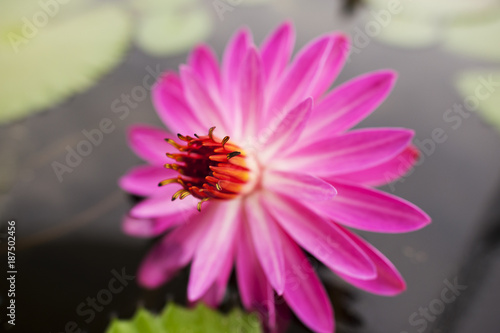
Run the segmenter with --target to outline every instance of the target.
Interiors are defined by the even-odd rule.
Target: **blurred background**
[[[410,333],[415,332],[497,332],[500,325],[498,302],[500,295],[500,177],[500,0],[348,0],[126,0],[106,1],[73,0],[0,0],[0,216],[2,284],[0,330],[28,332],[103,332],[114,317],[130,318],[140,305],[157,312],[170,300],[186,305],[187,270],[158,291],[141,290],[133,279],[92,317],[78,313],[78,307],[107,287],[115,273],[134,277],[139,263],[155,241],[129,237],[121,231],[121,219],[136,200],[117,188],[117,181],[128,169],[141,163],[126,145],[125,128],[138,122],[162,126],[150,102],[150,87],[156,77],[165,70],[177,70],[192,46],[202,41],[213,47],[220,58],[229,37],[243,24],[250,28],[257,44],[282,21],[291,19],[297,32],[295,51],[322,33],[340,29],[352,37],[353,51],[335,86],[363,73],[389,67],[399,72],[399,81],[386,102],[359,126],[396,126],[416,129],[416,143],[422,151],[422,159],[409,175],[383,189],[417,204],[433,218],[432,225],[413,233],[392,235],[360,233],[394,263],[406,280],[409,290],[394,298],[379,297],[353,288],[319,265],[317,270],[332,299],[340,332]],[[7,221],[16,220],[16,327],[6,325],[7,287]],[[225,311],[240,305],[233,277],[221,310]],[[308,332],[297,319],[291,318],[289,332]],[[95,128],[103,132],[102,139],[83,145]],[[85,156],[74,157],[73,150],[85,151]]]

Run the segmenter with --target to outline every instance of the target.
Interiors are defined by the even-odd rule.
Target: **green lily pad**
[[[450,17],[455,17],[467,14],[472,14],[489,10],[493,7],[498,6],[498,0],[442,0],[419,0],[417,1],[401,1],[399,6],[396,6],[399,13],[397,15],[402,14],[410,18],[424,19],[430,21]],[[364,0],[370,5],[378,9],[389,9],[390,0]]]
[[[135,33],[135,39],[138,46],[144,51],[155,56],[162,56],[182,53],[194,46],[197,43],[207,38],[213,29],[212,17],[205,6],[197,0],[182,1],[176,0],[165,0],[161,2],[157,0],[148,0],[143,3],[138,3],[134,2],[134,7],[140,12]]]
[[[0,124],[8,123],[42,110],[64,100],[71,95],[89,88],[104,74],[118,64],[126,50],[130,36],[130,22],[128,14],[119,7],[110,4],[91,6],[88,1],[73,0],[67,4],[60,4],[56,7],[43,9],[37,0],[17,0],[0,3],[0,73],[2,73],[2,82],[0,86]]]
[[[131,6],[136,10],[143,13],[145,12],[149,12],[164,8],[170,8],[174,10],[180,6],[192,5],[197,3],[200,4],[199,0],[130,0]]]
[[[430,46],[438,42],[440,38],[438,27],[425,21],[414,20],[410,18],[402,16],[396,16],[391,21],[390,26],[383,28],[377,37],[380,41],[406,48],[421,48]]]
[[[467,56],[489,61],[500,61],[500,43],[499,39],[500,33],[500,9],[489,13],[484,13],[477,17],[473,17],[465,19],[459,19],[450,24],[445,31],[445,42],[444,46],[451,51],[463,54]]]
[[[478,109],[479,114],[489,123],[494,126],[500,132],[500,87],[498,86],[500,83],[500,70],[496,71],[471,71],[460,74],[455,83],[458,90],[464,97],[475,96],[479,102]],[[493,84],[485,85],[485,81],[493,82]],[[477,89],[480,89],[479,96]],[[484,88],[477,88],[481,86]]]
[[[426,47],[436,43],[443,43],[445,48],[450,51],[481,59],[500,60],[500,46],[498,40],[500,25],[500,3],[496,0],[442,0],[438,1],[432,0],[406,1],[402,2],[397,6],[389,6],[389,0],[366,0],[371,8],[368,20],[376,22],[382,19],[387,22],[376,38],[386,43],[407,48],[417,48]]]
[[[234,7],[240,6],[241,5],[246,6],[259,5],[271,2],[268,0],[225,0],[228,4]]]
[[[170,302],[159,315],[154,315],[144,309],[139,309],[131,320],[124,320],[114,319],[107,329],[105,333],[170,333],[203,332],[207,333],[234,332],[240,332],[257,333],[262,332],[261,326],[256,316],[252,314],[245,314],[241,310],[235,309],[228,314],[224,315],[208,308],[202,304],[197,305],[197,307],[192,309],[187,309],[174,304]]]
[[[384,24],[381,28],[379,33],[375,37],[380,41],[392,45],[405,48],[421,48],[430,46],[437,43],[441,37],[439,24],[437,24],[441,15],[442,9],[435,1],[437,6],[431,7],[433,4],[425,0],[414,2],[403,2],[394,9],[389,9],[387,0],[366,0],[372,9],[368,13],[367,11],[365,20],[380,25],[379,21],[382,20]],[[443,3],[438,1],[442,7]]]

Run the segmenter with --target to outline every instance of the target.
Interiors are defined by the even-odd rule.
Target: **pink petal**
[[[365,74],[345,83],[331,92],[320,102],[315,107],[311,116],[310,122],[303,136],[316,137],[318,132],[324,131],[330,134],[340,133],[356,125],[378,107],[386,98],[394,86],[397,76],[396,72],[386,70]]]
[[[168,162],[168,158],[165,156],[166,152],[172,152],[175,148],[165,141],[166,137],[171,139],[172,135],[164,130],[148,125],[134,125],[128,129],[128,138],[129,144],[132,149],[138,156],[152,164],[162,165]]]
[[[218,296],[219,292],[215,281],[210,288],[207,291],[199,300],[199,302],[202,302],[209,307],[214,308],[216,308],[219,304]],[[189,306],[191,307],[193,305],[197,303],[195,302],[190,302]]]
[[[273,170],[270,170],[264,174],[262,182],[264,187],[272,191],[296,197],[302,200],[318,201],[331,200],[337,193],[334,187],[330,184],[319,178],[306,174],[298,172],[293,172]]]
[[[254,195],[247,198],[245,202],[245,206],[248,222],[257,256],[270,284],[280,296],[283,292],[285,281],[283,254],[282,248],[275,220],[266,212],[262,208],[257,196]]]
[[[161,188],[161,190],[134,206],[130,212],[130,215],[136,218],[143,219],[155,218],[159,217],[166,218],[182,219],[187,220],[193,212],[197,212],[196,208],[199,200],[192,196],[188,196],[183,199],[178,199],[172,202],[172,195],[177,191],[182,188],[179,184],[170,184]]]
[[[325,177],[356,171],[380,164],[394,157],[403,151],[410,143],[414,134],[413,130],[394,128],[377,128],[373,129],[365,129],[355,130],[330,138],[323,139],[321,138],[316,142],[314,142],[290,152],[289,156],[280,163],[280,168],[286,167],[292,165],[295,170],[301,170],[305,172],[314,172],[315,175]]]
[[[177,74],[168,72],[160,78],[153,88],[152,95],[153,103],[159,116],[165,125],[171,130],[185,135],[200,131],[206,131],[206,128],[200,122],[188,105],[185,99],[182,84]]]
[[[220,274],[212,285],[201,299],[207,305],[214,308],[220,305],[225,295],[227,284],[232,270],[233,264],[233,259],[229,260],[226,260]]]
[[[265,299],[267,294],[266,291],[267,280],[264,272],[262,269],[255,252],[252,238],[250,228],[246,220],[242,225],[239,240],[237,245],[236,268],[237,279],[243,305],[249,310],[254,310],[260,306],[259,302]]]
[[[238,32],[234,34],[227,46],[223,56],[222,69],[223,79],[225,84],[231,84],[235,82],[240,71],[241,61],[244,57],[247,52],[247,50],[252,44],[252,39],[251,32],[245,28],[241,28]]]
[[[210,94],[207,86],[197,74],[189,67],[184,65],[180,67],[180,75],[184,90],[184,96],[190,108],[203,125],[204,125],[208,128],[215,126],[222,130],[223,132],[227,132],[228,125],[226,126],[227,115],[223,114],[222,106],[220,105],[218,100],[214,99]]]
[[[205,83],[210,90],[213,89],[217,92],[220,88],[221,84],[220,72],[216,56],[213,50],[209,46],[205,45],[198,45],[192,52],[188,60],[189,65],[198,75]]]
[[[375,267],[366,254],[351,240],[343,234],[335,224],[328,222],[316,214],[306,207],[299,201],[284,196],[268,193],[262,202],[269,211],[277,220],[281,226],[298,244],[317,258],[330,268],[340,271],[348,275],[360,278],[373,278],[375,275]]]
[[[253,47],[250,47],[247,52],[243,61],[241,70],[241,74],[236,83],[238,85],[234,88],[238,94],[237,97],[238,101],[237,105],[241,113],[242,119],[245,119],[245,132],[255,136],[257,131],[256,127],[259,117],[262,113],[264,100],[263,83],[263,76],[261,60],[257,50]],[[238,123],[233,126],[238,127]]]
[[[198,246],[191,268],[190,277],[188,285],[188,300],[195,301],[202,297],[208,289],[223,271],[227,261],[232,261],[232,255],[238,229],[241,222],[241,200],[235,199],[233,200],[214,203],[208,208],[204,210],[203,214],[200,218],[200,223],[209,224],[208,229]]]
[[[177,177],[178,173],[179,172],[159,166],[143,165],[144,166],[135,167],[122,176],[119,181],[119,186],[124,190],[130,193],[141,196],[147,196],[156,192],[160,189],[158,185],[160,181],[171,178]]]
[[[280,121],[272,127],[268,127],[266,133],[265,131],[258,141],[262,141],[262,146],[266,149],[259,154],[262,161],[266,161],[266,159],[275,159],[276,153],[279,152],[280,154],[286,152],[287,148],[294,147],[289,143],[294,140],[294,138],[299,137],[306,124],[312,109],[312,98],[307,98],[294,108],[280,116]]]
[[[283,296],[290,307],[300,320],[314,332],[321,332],[330,333],[334,331],[334,317],[333,310],[325,290],[301,249],[287,236],[283,234],[281,237],[285,251],[285,265],[287,274],[285,290]]]
[[[122,227],[124,232],[130,235],[137,237],[143,237],[148,238],[157,236],[163,233],[168,229],[172,227],[183,223],[187,223],[189,219],[187,219],[183,216],[179,214],[177,217],[173,217],[150,219],[138,219],[131,216],[125,216]],[[191,214],[192,217],[195,214]]]
[[[317,78],[315,84],[314,89],[311,90],[311,96],[313,96],[314,100],[317,100],[329,89],[343,67],[348,56],[349,55],[350,47],[349,37],[342,34],[337,34],[332,36],[333,40],[329,51]]]
[[[345,181],[351,183],[358,183],[369,186],[379,186],[387,184],[402,177],[410,171],[420,156],[419,150],[415,146],[410,145],[402,152],[393,158],[375,166],[360,170],[337,175],[330,178],[326,177],[327,182],[335,179]]]
[[[301,101],[308,97],[318,98],[327,88],[327,84],[331,84],[342,66],[346,55],[345,49],[347,41],[346,37],[342,35],[328,35],[319,38],[311,42],[301,50],[288,70],[282,77],[279,88],[274,95],[271,105],[271,110],[278,111],[292,107]]]
[[[222,62],[222,88],[225,105],[226,116],[238,125],[241,124],[242,119],[240,119],[241,115],[236,108],[236,100],[235,85],[238,81],[239,76],[241,72],[241,67],[243,64],[242,59],[244,59],[248,49],[253,44],[251,33],[248,29],[242,28],[232,37],[225,50]]]
[[[264,271],[263,271],[256,255],[250,230],[249,229],[248,221],[245,221],[240,229],[240,237],[237,245],[236,268],[237,281],[242,303],[245,308],[249,311],[256,311],[262,319],[266,318],[269,325],[272,329],[276,325],[274,296],[271,288],[267,281]]]
[[[264,70],[269,87],[272,87],[280,76],[288,63],[292,52],[295,40],[295,34],[293,29],[293,25],[289,22],[285,22],[266,38],[262,44],[261,49],[262,61]]]
[[[377,232],[393,233],[406,232],[417,230],[425,226],[431,222],[430,217],[418,207],[407,201],[392,195],[370,188],[352,184],[338,182],[331,182],[338,192],[337,196],[332,200],[328,202],[318,202],[313,207],[317,212],[326,215],[335,221],[344,225],[358,229]]]
[[[148,288],[156,288],[165,283],[180,269],[188,264],[192,258],[199,242],[206,230],[206,226],[200,221],[192,221],[178,227],[167,235],[157,244],[152,249],[148,254],[142,263],[138,273],[138,280],[141,285]]]
[[[336,273],[341,277],[348,282],[361,289],[378,295],[391,296],[397,295],[406,289],[406,283],[392,263],[382,254],[378,250],[358,236],[347,230],[343,229],[346,234],[361,248],[367,253],[376,266],[377,272],[376,278],[369,280],[362,280],[347,276],[340,273]]]

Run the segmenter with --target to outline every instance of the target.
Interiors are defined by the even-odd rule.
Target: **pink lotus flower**
[[[379,295],[396,295],[405,289],[404,280],[387,258],[347,228],[390,233],[409,232],[426,226],[431,220],[424,212],[409,202],[372,188],[390,182],[403,175],[418,158],[418,151],[412,144],[413,130],[399,128],[372,128],[346,131],[356,125],[382,103],[392,88],[397,74],[388,70],[377,71],[356,78],[332,90],[328,90],[345,62],[349,43],[345,35],[334,33],[321,36],[302,49],[289,64],[294,42],[293,27],[285,22],[257,48],[247,30],[242,29],[231,40],[224,54],[220,69],[213,52],[207,46],[199,46],[191,54],[186,65],[180,66],[180,74],[166,72],[153,89],[153,100],[161,119],[177,137],[166,131],[148,126],[134,126],[129,133],[130,146],[148,164],[133,169],[120,180],[121,188],[134,194],[148,197],[133,208],[124,223],[125,232],[136,236],[151,237],[169,231],[147,256],[139,271],[139,281],[144,287],[155,288],[169,280],[178,270],[192,262],[188,287],[188,300],[201,300],[213,306],[221,303],[234,262],[242,303],[249,310],[266,309],[271,330],[276,326],[275,295],[281,295],[302,322],[315,332],[334,332],[333,311],[325,290],[301,249],[306,250],[343,279],[359,288]]]

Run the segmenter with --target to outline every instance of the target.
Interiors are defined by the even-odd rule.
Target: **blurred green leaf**
[[[442,0],[438,1],[432,0],[404,1],[395,6],[389,6],[389,0],[365,0],[372,7],[366,19],[380,25],[381,19],[383,24],[380,32],[375,37],[386,43],[407,48],[417,48],[426,47],[436,43],[443,43],[445,48],[450,51],[485,60],[500,61],[500,44],[498,38],[500,34],[500,2],[496,0]]]
[[[130,0],[130,3],[134,9],[142,13],[156,11],[165,8],[169,8],[175,10],[182,6],[197,4],[200,5],[200,0]]]
[[[393,44],[401,47],[410,48],[420,48],[429,46],[438,42],[440,37],[438,28],[426,21],[421,21],[406,17],[401,17],[397,16],[392,19],[389,28],[382,28],[381,33],[376,37],[380,40],[389,44]]]
[[[178,54],[184,52],[192,47],[197,43],[207,38],[213,28],[212,17],[203,3],[197,0],[179,1],[181,0],[147,0],[143,2],[138,2],[135,0],[133,4],[140,14],[138,18],[135,34],[135,39],[138,46],[144,51],[155,56],[163,56],[173,54]]]
[[[454,18],[459,16],[480,13],[489,10],[493,7],[498,6],[498,0],[437,0],[399,1],[400,5],[395,5],[389,0],[365,0],[370,6],[387,10],[391,7],[396,7],[398,12],[396,15],[403,15],[409,18],[431,21],[438,19]]]
[[[468,71],[460,74],[455,83],[457,88],[464,98],[471,96],[475,96],[479,102],[478,111],[481,116],[489,123],[496,127],[499,132],[500,130],[500,88],[497,83],[500,83],[500,70],[496,71]],[[490,81],[497,84],[485,86],[484,81]],[[479,96],[477,90],[481,85],[481,96]]]
[[[174,11],[167,11],[156,13],[147,14],[140,18],[137,27],[135,36],[138,46],[146,52],[152,55],[159,56],[182,53],[189,49],[194,45],[202,40],[206,39],[212,30],[212,23],[208,14],[202,9],[198,8],[192,10],[188,13],[178,13]]]
[[[448,26],[445,31],[445,47],[451,51],[463,54],[467,56],[489,61],[500,61],[500,10],[496,10],[488,13],[484,13],[478,17],[473,17],[458,19]]]
[[[270,2],[270,0],[225,0],[228,4],[234,7],[240,6],[241,5],[246,6],[259,5],[264,4]]]
[[[196,308],[188,309],[169,303],[160,315],[154,315],[143,309],[139,309],[133,318],[127,321],[114,319],[106,331],[106,333],[171,333],[204,332],[208,333],[235,332],[258,333],[263,331],[256,316],[251,314],[246,314],[236,308],[227,315],[223,315],[215,311],[210,309],[202,304],[198,304]]]
[[[4,7],[5,1],[0,6],[0,72],[3,78],[0,87],[0,124],[11,122],[60,102],[72,94],[89,88],[104,74],[118,64],[126,50],[130,36],[130,21],[127,13],[119,7],[110,4],[95,6],[90,6],[88,2],[75,0],[67,4],[62,4],[44,10],[39,3],[31,0],[17,0],[8,2]]]

